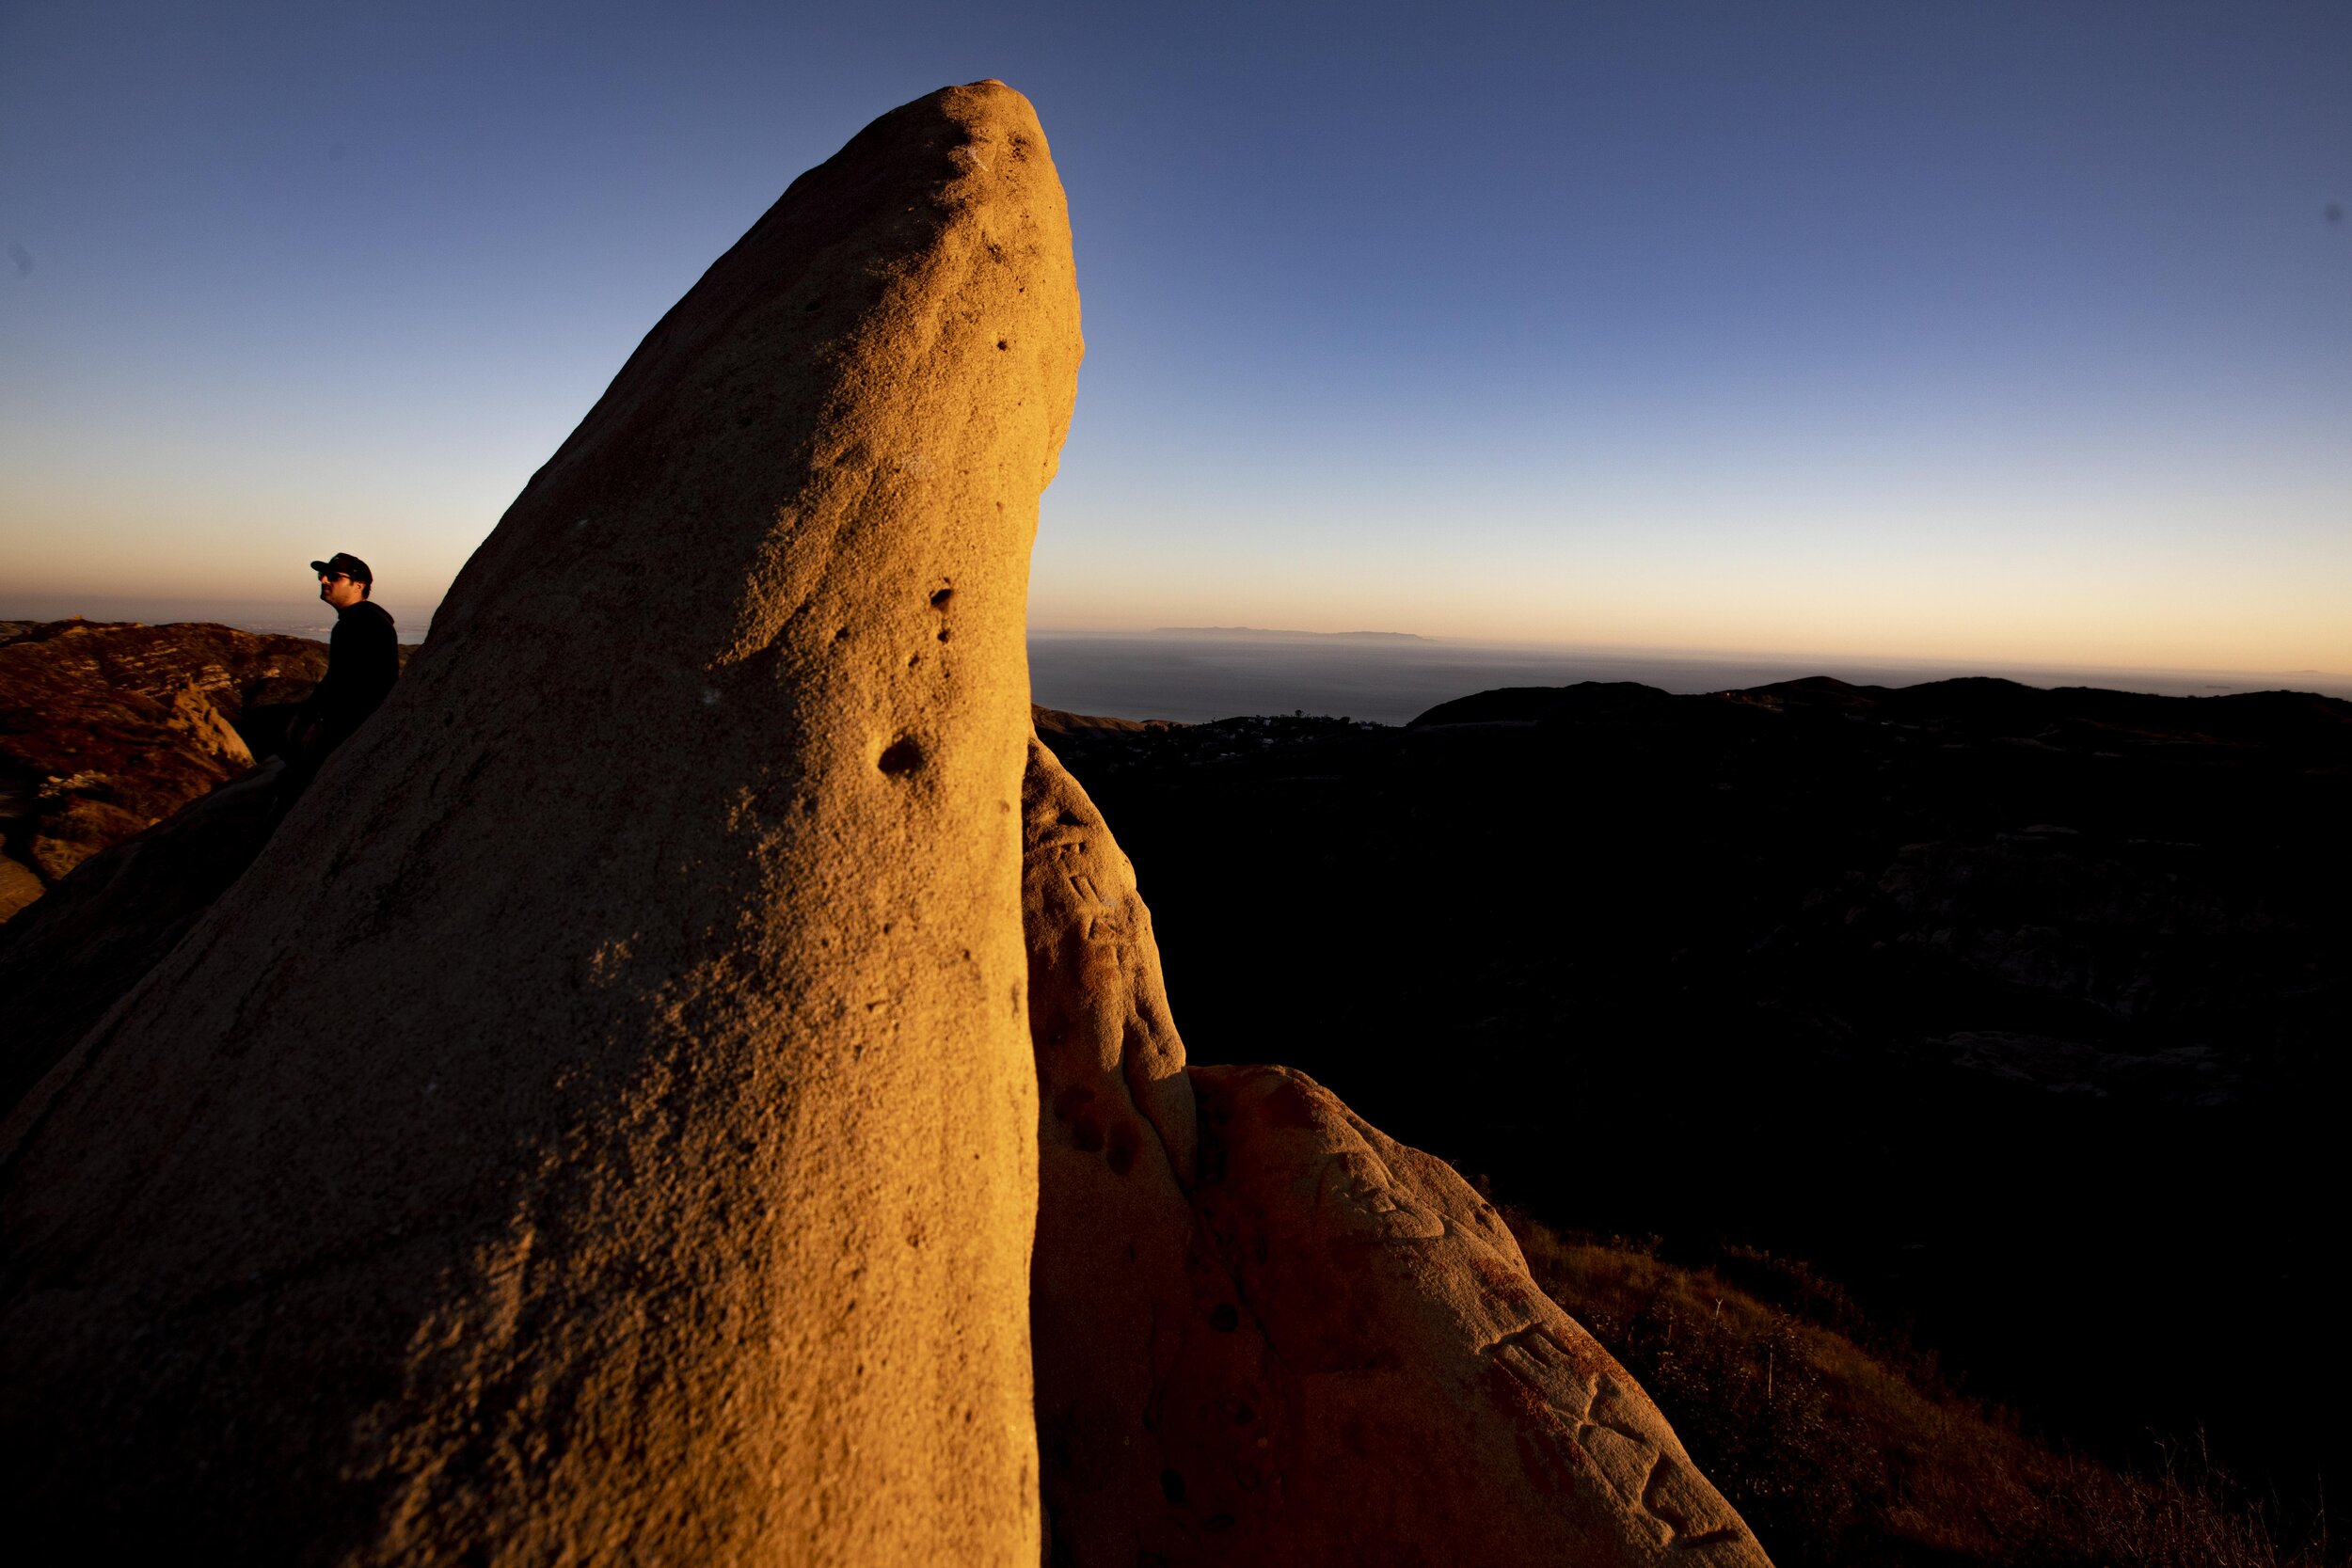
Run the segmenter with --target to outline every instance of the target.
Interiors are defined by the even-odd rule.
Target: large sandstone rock
[[[7,1272],[0,1303],[0,1480],[13,1548],[337,1562],[1034,1562],[1039,1534],[1026,1315],[1037,1117],[1021,932],[1021,783],[1028,728],[1023,628],[1027,544],[1070,412],[1080,345],[1064,203],[1042,135],[1020,95],[986,82],[894,110],[794,186],[656,328],[458,578],[422,651],[379,716],[337,754],[248,873],[0,1130]]]
[[[1556,1564],[1577,1568],[1674,1562],[1763,1565],[1766,1556],[1737,1514],[1698,1473],[1656,1408],[1617,1363],[1534,1284],[1519,1248],[1494,1210],[1443,1163],[1382,1136],[1306,1076],[1279,1068],[1194,1068],[1187,1078],[1135,875],[1084,791],[1040,744],[1025,789],[1030,999],[1041,1084],[1041,1196],[1032,1306],[1050,1562],[1066,1568],[1159,1565]]]
[[[325,671],[326,645],[299,638],[254,634],[209,624],[151,626],[75,621],[24,626],[0,639],[0,855],[15,863],[0,863],[0,920],[6,919],[93,854],[145,830],[251,765],[272,739],[265,711],[307,691]]]

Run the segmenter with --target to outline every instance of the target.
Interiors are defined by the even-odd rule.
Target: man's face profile
[[[319,575],[320,599],[339,610],[357,604],[363,596],[361,585],[344,574],[337,573],[323,573]]]

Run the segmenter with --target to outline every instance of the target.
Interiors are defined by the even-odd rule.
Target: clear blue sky
[[[303,562],[337,546],[370,557],[394,603],[425,608],[655,320],[790,182],[881,111],[946,83],[999,75],[1036,102],[1070,194],[1089,344],[1076,420],[1036,553],[1032,624],[1066,627],[1219,623],[1652,645],[2352,672],[2352,4],[1994,4],[1447,6],[125,5],[11,0],[0,12],[0,618],[35,597],[304,596]]]

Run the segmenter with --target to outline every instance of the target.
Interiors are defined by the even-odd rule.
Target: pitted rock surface
[[[1035,1562],[1040,1545],[1027,1320],[1037,1111],[1021,929],[1021,782],[1029,730],[1023,631],[1028,544],[1069,417],[1081,345],[1064,200],[1033,111],[1015,91],[982,82],[894,110],[799,182],[660,324],[465,569],[387,706],[338,752],[248,872],[127,999],[19,1104],[1,1134],[0,1485],[14,1544],[31,1551],[364,1563]]]

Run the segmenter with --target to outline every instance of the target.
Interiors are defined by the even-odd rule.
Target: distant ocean
[[[2079,668],[1795,656],[1533,646],[1371,634],[1272,633],[1243,628],[1205,628],[1134,634],[1032,632],[1029,638],[1033,699],[1044,705],[1079,713],[1196,721],[1220,717],[1300,711],[1401,724],[1444,701],[1498,687],[1566,685],[1583,681],[1630,681],[1681,693],[1732,689],[1813,675],[1829,675],[1856,684],[1902,686],[1960,675],[1996,675],[2034,686],[2094,686],[2174,695],[2203,695],[2286,688],[2352,698],[2352,677],[2310,672],[2285,673]]]
[[[325,640],[333,627],[335,612],[312,596],[296,594],[284,599],[252,600],[119,597],[11,592],[0,587],[0,621],[52,621],[79,616],[95,621],[133,621],[155,626],[176,622],[213,622],[249,631]],[[402,642],[421,642],[438,601],[405,602],[389,594],[380,601],[394,618]]]
[[[1033,697],[1043,705],[1078,713],[1194,722],[1241,715],[1302,712],[1402,724],[1441,702],[1501,686],[1562,686],[1581,681],[1632,681],[1680,693],[1732,689],[1812,675],[1829,675],[1857,684],[1900,686],[1960,675],[1996,675],[2035,686],[2082,685],[2177,695],[2206,695],[2284,688],[2352,699],[2352,675],[2323,673],[2135,669],[1525,645],[1375,633],[1327,634],[1212,627],[1133,633],[1032,631],[1029,640]],[[91,618],[143,621],[208,620],[254,630],[324,639],[333,620],[315,601],[99,601],[0,592],[0,620],[50,620],[79,612]],[[405,641],[422,641],[435,607],[388,600]]]

